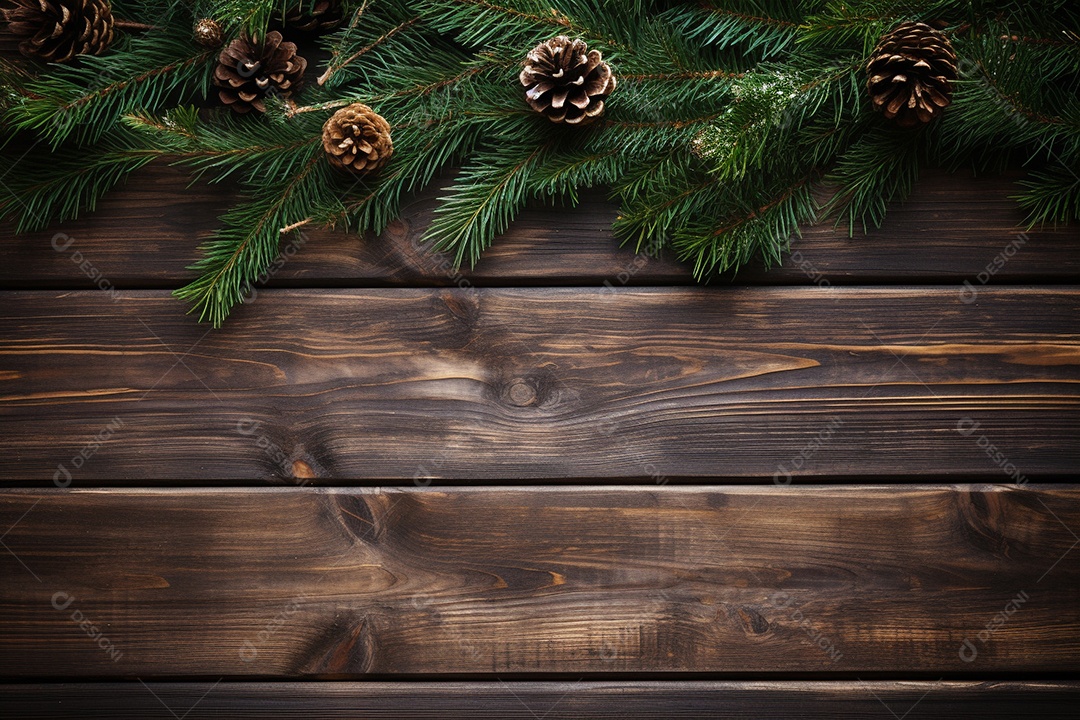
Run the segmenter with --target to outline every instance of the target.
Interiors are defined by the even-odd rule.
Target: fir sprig
[[[1043,170],[1034,171],[1027,180],[1020,182],[1025,191],[1016,197],[1021,206],[1029,212],[1028,218],[1029,228],[1045,224],[1062,224],[1080,218],[1080,171],[1080,158],[1073,157],[1066,161],[1052,165]]]
[[[210,79],[219,53],[194,44],[190,30],[195,17],[220,21],[229,39],[282,25],[287,0],[114,0],[114,12],[145,27],[144,32],[120,33],[109,53],[68,66],[31,69],[0,63],[3,154],[9,165],[22,164],[0,187],[0,217],[15,217],[20,231],[75,217],[131,173],[156,158],[187,166],[196,179],[239,186],[241,192],[193,267],[196,279],[176,292],[203,318],[219,326],[273,262],[291,232],[319,225],[378,233],[399,214],[404,200],[454,165],[462,168],[442,197],[426,237],[461,263],[473,263],[530,201],[575,203],[580,189],[605,185],[621,206],[614,230],[623,241],[652,254],[668,246],[703,279],[753,261],[776,264],[802,226],[829,212],[851,227],[880,225],[890,202],[906,197],[923,166],[933,165],[999,167],[1019,156],[1034,166],[1017,195],[1032,224],[1080,219],[1080,9],[1066,0],[997,3],[992,0],[613,0],[344,0],[345,23],[308,52],[308,86],[288,100],[268,99],[266,115],[237,117],[216,105]],[[949,36],[961,61],[952,105],[933,126],[899,131],[871,109],[866,92],[866,59],[882,34],[911,19],[936,23]],[[527,51],[558,34],[579,38],[603,52],[619,83],[600,120],[588,127],[555,126],[529,108],[517,77]],[[322,156],[321,127],[334,110],[359,101],[373,108],[391,123],[395,155],[378,175],[357,177],[334,171]]]
[[[162,155],[158,149],[142,147],[127,134],[120,131],[106,135],[95,147],[69,148],[61,155],[53,154],[44,143],[33,144],[27,151],[20,145],[8,146],[0,156],[0,160],[6,168],[18,166],[18,171],[5,174],[0,186],[0,217],[15,217],[17,233],[44,229],[52,222],[77,219],[83,211],[93,211],[101,198],[129,175]]]
[[[465,167],[450,190],[450,194],[437,209],[435,218],[426,234],[426,239],[434,241],[436,247],[453,251],[456,264],[475,264],[496,236],[505,231],[516,214],[537,191],[532,190],[530,180],[554,148],[554,144],[538,145],[526,143],[506,145],[496,150],[479,154]]]
[[[206,97],[210,83],[210,76],[217,53],[194,43],[191,37],[191,16],[174,11],[175,20],[168,14],[156,18],[162,27],[144,35],[124,37],[106,56],[82,56],[76,65],[56,67],[20,85],[20,101],[9,107],[4,117],[14,128],[33,131],[56,148],[66,141],[93,143],[114,127],[123,115],[134,110],[155,112],[171,103]]]
[[[337,203],[337,197],[329,193],[326,185],[328,169],[313,148],[307,160],[293,176],[270,180],[249,191],[246,202],[232,209],[221,218],[223,225],[212,238],[200,247],[203,257],[190,268],[200,273],[198,279],[177,291],[176,296],[192,303],[192,311],[215,326],[222,324],[233,306],[240,303],[258,277],[276,258],[281,239],[289,227],[305,219],[311,203]]]

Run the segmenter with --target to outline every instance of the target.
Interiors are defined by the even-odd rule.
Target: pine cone
[[[263,40],[242,36],[231,43],[221,52],[213,78],[222,102],[238,113],[245,114],[253,109],[259,112],[265,112],[264,98],[273,94],[286,98],[299,89],[307,64],[306,60],[296,54],[296,44],[282,41],[280,32],[272,31]]]
[[[901,24],[880,39],[867,66],[868,76],[867,87],[875,109],[883,112],[886,118],[893,120],[901,127],[909,128],[932,121],[951,103],[953,89],[952,84],[958,78],[957,57],[949,39],[939,31],[923,23],[909,22]]]
[[[2,11],[11,33],[23,39],[19,46],[21,52],[28,57],[35,57],[47,62],[64,63],[81,54],[99,55],[108,48],[113,38],[113,19],[109,0],[13,0],[15,7]]]
[[[375,172],[387,163],[392,155],[393,149],[389,123],[368,106],[357,103],[343,108],[334,113],[323,126],[322,144],[332,167],[359,173]]]
[[[540,44],[529,53],[519,78],[526,91],[526,100],[534,110],[547,116],[553,123],[586,124],[603,114],[605,98],[616,88],[616,80],[609,66],[603,62],[599,50],[588,50],[586,43],[580,39],[572,40],[565,36],[559,36]]]
[[[224,41],[224,32],[219,23],[212,19],[204,18],[197,21],[193,27],[193,39],[199,44],[205,47],[212,48],[220,47]]]
[[[284,28],[292,31],[317,35],[324,34],[333,30],[340,26],[344,18],[341,0],[301,0],[301,2],[287,9],[284,15]]]

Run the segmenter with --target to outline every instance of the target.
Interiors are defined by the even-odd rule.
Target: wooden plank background
[[[651,488],[254,489],[17,491],[1,496],[0,524],[8,528],[1,604],[8,608],[0,654],[0,674],[16,677],[140,676],[267,676],[284,678],[463,674],[701,672],[773,674],[780,672],[885,673],[1044,672],[1080,670],[1080,552],[1071,552],[1080,541],[1080,487],[1026,486]],[[95,642],[71,617],[77,611],[98,627],[108,643]],[[978,635],[1013,603],[1018,607],[983,640]]]
[[[185,190],[181,171],[159,165],[107,199],[93,218],[7,239],[0,252],[0,588],[0,716],[7,717],[543,717],[1075,717],[1080,691],[1080,486],[1072,484],[1080,454],[1078,228],[1026,230],[1009,196],[1019,172],[992,179],[929,173],[880,231],[851,238],[828,223],[808,230],[783,268],[753,268],[700,289],[680,263],[618,247],[608,228],[616,210],[598,189],[575,212],[530,209],[474,270],[459,274],[419,241],[439,190],[420,198],[378,239],[313,230],[221,332],[199,325],[170,294],[229,199],[216,187]]]
[[[50,485],[59,466],[79,481],[104,480],[300,478],[374,479],[449,478],[642,478],[896,475],[1014,480],[1070,473],[1080,456],[1080,340],[1074,331],[1080,298],[1076,288],[985,289],[968,305],[956,287],[938,288],[780,288],[674,289],[487,289],[263,290],[254,304],[238,311],[226,330],[208,333],[161,291],[126,291],[117,300],[102,292],[9,292],[0,309],[0,353],[5,359],[3,432],[11,448],[4,475]],[[104,433],[108,440],[77,468],[83,448]],[[992,442],[1010,465],[986,455]]]
[[[85,717],[87,712],[108,713],[110,717],[268,718],[308,720],[312,717],[381,720],[409,718],[447,720],[577,720],[581,718],[617,718],[661,720],[691,718],[779,720],[796,717],[808,720],[834,720],[848,718],[949,718],[953,720],[999,718],[1011,720],[1022,718],[1057,719],[1075,718],[1080,689],[1076,683],[1057,681],[1020,682],[924,681],[896,683],[870,680],[837,682],[713,681],[602,682],[577,680],[560,682],[364,683],[121,683],[45,685],[17,685],[7,688],[8,707],[19,716],[36,720]]]
[[[991,266],[990,282],[1076,282],[1080,235],[1074,227],[1027,229],[1011,196],[1022,173],[977,178],[940,172],[929,172],[908,201],[891,209],[883,229],[852,237],[828,219],[793,240],[794,259],[768,270],[754,264],[715,285],[780,284],[959,283],[965,278],[978,285],[977,276]],[[654,259],[619,246],[609,229],[618,211],[601,190],[583,192],[581,205],[575,210],[534,208],[525,212],[485,254],[475,270],[453,271],[449,257],[429,249],[420,241],[439,193],[437,187],[405,205],[403,216],[378,238],[317,230],[306,231],[301,248],[268,279],[269,286],[318,287],[560,285],[660,285],[693,283],[687,268],[669,257]],[[193,277],[185,268],[194,260],[199,239],[209,235],[232,198],[228,187],[198,185],[187,189],[188,175],[180,168],[152,164],[125,187],[104,198],[96,213],[75,223],[8,239],[0,269],[0,284],[9,288],[93,288],[98,280],[79,266],[88,259],[98,275],[117,288],[173,288]],[[994,266],[994,259],[1023,236],[1003,266]],[[58,231],[68,237],[56,239],[56,246],[72,243],[59,253],[52,243]]]

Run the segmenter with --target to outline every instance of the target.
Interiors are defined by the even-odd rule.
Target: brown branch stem
[[[404,22],[393,28],[367,46],[359,50],[341,63],[335,65],[332,61],[325,72],[317,79],[318,86],[324,85],[329,79],[333,73],[341,69],[384,42],[388,40],[399,32],[419,22],[420,17],[415,17]]]
[[[128,30],[147,31],[158,30],[157,26],[131,21],[126,20],[119,18],[114,18],[113,23],[114,28],[118,28]]]
[[[283,235],[288,233],[299,228],[307,225],[312,222],[313,222],[313,218],[309,217],[305,219],[291,224],[281,228],[280,233]]]

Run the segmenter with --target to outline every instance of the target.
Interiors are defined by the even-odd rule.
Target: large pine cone
[[[377,171],[389,161],[393,151],[389,123],[368,106],[357,103],[340,109],[326,121],[323,128],[322,143],[332,167],[359,173],[367,173]]]
[[[113,20],[110,3],[106,0],[14,0],[15,7],[2,11],[11,33],[23,39],[19,46],[21,52],[29,57],[35,57],[47,62],[64,63],[81,54],[99,55],[108,48],[113,38]]]
[[[572,40],[565,36],[559,36],[540,44],[529,53],[519,78],[526,91],[526,100],[532,108],[557,123],[586,124],[603,114],[605,98],[616,88],[616,78],[598,50],[588,50],[586,43],[580,39]]]
[[[282,41],[280,32],[272,31],[263,39],[242,36],[231,43],[222,51],[213,77],[214,83],[218,88],[221,101],[238,113],[245,114],[253,109],[259,112],[265,112],[265,97],[273,95],[288,98],[299,89],[308,62],[297,54],[296,44]]]
[[[931,122],[951,103],[953,88],[952,83],[957,80],[957,57],[948,37],[925,23],[907,22],[901,24],[882,38],[874,49],[867,67],[868,73],[867,87],[875,108],[902,127],[908,128]]]
[[[323,34],[333,30],[340,26],[344,18],[343,9],[341,0],[302,0],[298,4],[291,6],[285,11],[283,25],[288,30],[315,35]]]

